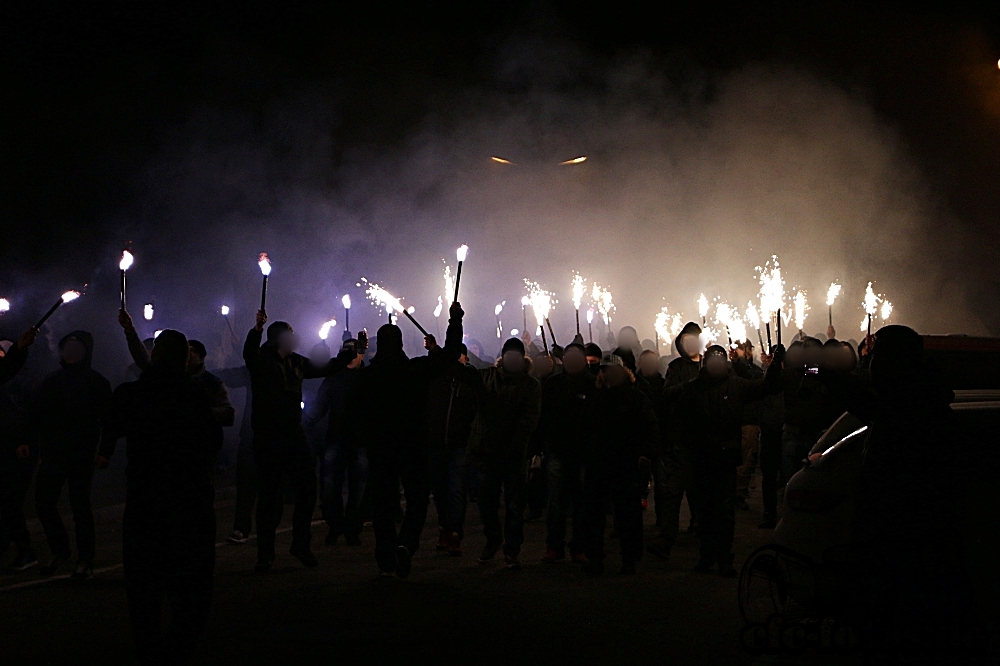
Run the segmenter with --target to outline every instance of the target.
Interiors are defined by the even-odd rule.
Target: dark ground
[[[609,540],[608,574],[599,579],[586,578],[573,564],[541,565],[545,531],[543,522],[528,523],[521,571],[504,570],[498,561],[484,566],[476,561],[484,540],[475,506],[471,506],[465,556],[459,559],[435,552],[436,520],[433,509],[409,580],[378,579],[373,557],[374,539],[370,527],[364,528],[361,547],[324,546],[325,526],[314,527],[313,542],[321,567],[306,571],[287,552],[291,534],[281,533],[275,573],[262,578],[251,573],[255,559],[254,541],[240,547],[219,543],[212,614],[196,663],[271,664],[349,659],[353,663],[556,663],[757,664],[855,664],[856,658],[828,658],[812,652],[793,657],[751,657],[740,648],[741,619],[737,605],[737,580],[691,572],[697,558],[697,537],[683,533],[669,565],[647,556],[635,577],[618,576],[617,542]],[[94,568],[102,571],[82,586],[61,579],[36,585],[38,572],[0,573],[0,660],[4,663],[130,663],[132,654],[119,553],[120,506],[99,511],[99,554]],[[759,491],[754,491],[750,510],[737,515],[737,566],[757,547],[768,542],[771,532],[756,529],[761,513]],[[221,543],[231,526],[233,499],[231,488],[218,492],[218,536]],[[36,522],[32,527],[40,557],[48,554]],[[645,516],[648,529],[654,518],[651,508]]]

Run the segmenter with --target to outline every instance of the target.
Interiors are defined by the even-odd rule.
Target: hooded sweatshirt
[[[89,332],[75,331],[62,339],[59,344],[60,351],[70,339],[80,342],[86,350],[85,358],[81,362],[73,364],[61,363],[62,367],[44,380],[32,401],[28,423],[39,440],[41,457],[56,456],[77,460],[92,460],[100,447],[101,454],[110,457],[114,450],[115,438],[109,426],[112,394],[110,382],[91,367],[93,339]]]

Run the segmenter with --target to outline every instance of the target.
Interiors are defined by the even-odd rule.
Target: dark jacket
[[[205,391],[212,406],[213,414],[221,427],[228,427],[234,425],[235,419],[235,410],[229,397],[226,386],[222,379],[203,369],[198,373],[191,376],[195,384]]]
[[[596,389],[590,410],[588,448],[585,461],[588,475],[621,474],[637,476],[639,467],[639,458],[644,457],[651,460],[657,453],[659,436],[657,419],[652,404],[644,394],[632,385],[627,384],[619,387]]]
[[[348,405],[348,400],[351,393],[356,390],[362,375],[366,370],[363,365],[355,369],[347,369],[323,380],[312,405],[307,405],[307,423],[314,426],[320,424],[323,419],[327,418],[325,441],[327,446],[336,445],[348,448],[357,448],[358,445],[354,438],[355,433],[351,421],[358,416],[350,412]]]
[[[530,446],[534,432],[540,419],[542,395],[540,382],[526,373],[512,375],[507,373],[499,366],[479,371],[483,386],[483,396],[473,426],[467,453],[470,462],[493,473],[504,475],[526,473]]]
[[[240,437],[241,441],[251,440],[253,435],[252,424],[252,395],[250,375],[246,365],[236,367],[219,369],[213,373],[222,380],[229,389],[237,389],[242,388],[246,389],[243,408],[241,415]]]
[[[701,367],[700,363],[690,358],[683,349],[680,342],[680,337],[686,334],[693,335],[701,335],[701,329],[690,321],[682,330],[675,340],[674,346],[678,356],[668,364],[664,385],[668,388],[681,385],[698,377]]]
[[[776,365],[772,365],[763,379],[747,380],[731,372],[720,378],[711,377],[704,369],[698,378],[680,387],[676,405],[676,412],[684,441],[690,449],[696,462],[713,466],[738,466],[742,461],[741,449],[743,412],[748,403],[761,400],[764,396],[781,392],[781,369]]]
[[[153,366],[143,372],[139,380],[121,385],[114,391],[112,425],[114,435],[126,437],[127,475],[127,511],[171,511],[182,506],[211,506],[213,499],[213,475],[216,457],[222,446],[223,435],[205,392],[184,372],[166,370]]]
[[[27,348],[21,349],[15,342],[3,357],[0,357],[0,385],[4,384],[15,376],[22,368],[27,358],[28,354]]]
[[[447,363],[441,372],[436,373],[429,383],[427,389],[427,433],[431,451],[448,451],[467,447],[482,388],[478,370],[472,365],[461,365],[456,361]]]
[[[87,354],[83,361],[70,365],[65,364],[45,379],[32,399],[26,424],[32,430],[32,440],[39,442],[41,456],[57,456],[77,460],[92,460],[100,447],[101,454],[110,457],[114,451],[116,439],[109,425],[112,395],[110,382],[91,367],[92,341],[89,335],[75,334],[84,344]]]
[[[816,376],[807,374],[803,367],[789,367],[784,369],[781,376],[784,399],[785,417],[785,428],[805,439],[815,441],[843,412],[842,403],[834,398],[827,386]]]
[[[304,356],[294,353],[282,358],[274,344],[261,345],[262,333],[254,328],[249,331],[244,345],[243,357],[250,374],[253,406],[252,421],[255,445],[266,446],[277,444],[306,447],[307,443],[302,421],[302,380],[330,376],[344,369],[346,365],[343,359],[333,358],[326,366],[316,367]]]
[[[561,373],[545,383],[542,389],[541,415],[536,432],[532,453],[542,453],[565,459],[581,460],[590,438],[590,424],[596,388],[595,377],[585,368],[578,376]]]

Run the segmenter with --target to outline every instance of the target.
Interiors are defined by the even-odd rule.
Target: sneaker
[[[410,573],[412,565],[410,551],[404,546],[399,546],[396,551],[396,559],[397,565],[395,574],[401,578],[407,578]]]
[[[575,552],[571,554],[571,559],[572,563],[582,565],[586,565],[588,562],[586,555],[582,552]]]
[[[330,528],[325,538],[325,545],[329,546],[336,545],[339,535],[337,532]]]
[[[318,566],[318,562],[314,555],[308,547],[300,548],[293,547],[289,551],[289,553],[298,559],[302,564],[304,566],[308,568],[314,568]]]
[[[447,551],[449,548],[448,542],[449,538],[449,535],[445,528],[440,528],[439,533],[439,539],[436,548],[437,551]]]
[[[57,556],[50,559],[48,563],[40,569],[40,576],[47,577],[54,575],[58,569],[70,558]]]
[[[484,548],[479,558],[480,563],[485,563],[491,561],[499,551],[503,544],[502,540],[501,542],[492,543],[488,542]]]
[[[772,515],[765,514],[764,520],[758,524],[758,529],[770,529],[772,530],[776,528],[777,520],[776,516]]]
[[[267,574],[271,572],[273,566],[272,561],[266,560],[259,560],[253,569],[256,574]]]
[[[542,563],[554,563],[564,561],[566,556],[564,551],[558,551],[552,548],[548,548],[543,555],[541,559]]]
[[[601,576],[604,572],[604,567],[603,562],[595,561],[589,561],[582,567],[582,571],[589,576]]]
[[[8,568],[15,571],[24,571],[39,564],[36,556],[33,551],[20,551]]]
[[[86,562],[80,562],[75,570],[71,575],[71,580],[81,582],[89,579],[94,576],[91,564]]]
[[[234,544],[243,544],[247,542],[250,536],[235,529],[228,538],[227,536],[227,542]]]
[[[620,572],[621,575],[636,575],[636,563],[633,561],[623,561],[622,566]]]
[[[714,563],[710,560],[701,559],[693,569],[695,572],[702,573],[706,573],[710,571]]]
[[[738,574],[737,570],[730,564],[719,564],[719,573],[722,577],[727,578],[736,578]]]
[[[521,565],[517,555],[504,555],[504,562],[505,568],[511,570],[520,569]]]
[[[663,561],[668,561],[670,557],[671,547],[664,538],[655,538],[646,546],[646,550],[652,555]]]
[[[345,544],[348,546],[361,546],[361,541],[359,535],[345,535]]]
[[[448,552],[450,556],[459,557],[462,555],[461,542],[461,537],[456,531],[450,534],[448,541]]]

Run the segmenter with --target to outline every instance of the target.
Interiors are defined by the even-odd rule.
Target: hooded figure
[[[17,552],[15,559],[8,567],[14,570],[24,570],[38,564],[24,515],[25,500],[34,475],[37,459],[24,444],[24,413],[30,398],[26,379],[15,376],[27,356],[27,348],[15,346],[11,341],[0,341],[0,556],[5,555],[11,543],[15,545]]]
[[[430,491],[429,466],[429,433],[440,427],[436,419],[434,429],[429,427],[429,415],[442,415],[438,401],[445,397],[438,391],[429,399],[429,387],[449,372],[462,373],[458,367],[462,341],[462,311],[459,302],[452,303],[444,350],[432,345],[427,355],[411,359],[404,353],[402,332],[396,325],[384,324],[377,333],[377,353],[362,376],[353,395],[351,408],[358,431],[357,438],[359,445],[367,447],[370,471],[369,476],[376,543],[376,561],[382,574],[406,577],[410,572],[412,555],[416,552],[426,518]],[[395,520],[400,508],[399,485],[404,487],[407,509],[397,534]]]
[[[115,433],[126,438],[127,492],[122,531],[124,575],[132,635],[140,663],[185,663],[195,646],[207,620],[211,600],[215,550],[215,524],[213,474],[216,457],[222,446],[223,435],[206,394],[185,371],[189,350],[186,338],[178,331],[166,330],[158,336],[151,355],[151,362],[138,381],[122,384],[114,393],[113,426]],[[165,600],[171,606],[170,625],[165,636],[162,630],[162,607]]]
[[[58,510],[58,501],[63,487],[67,485],[76,531],[78,566],[74,576],[79,579],[89,579],[95,550],[94,520],[91,505],[91,484],[95,466],[106,467],[115,447],[115,438],[109,426],[112,393],[109,381],[91,368],[93,337],[85,331],[74,331],[59,341],[60,369],[44,380],[32,402],[28,422],[39,446],[40,464],[36,479],[36,501],[38,517],[45,531],[52,555],[50,562],[42,571],[44,575],[52,575],[71,555],[68,536]]]

